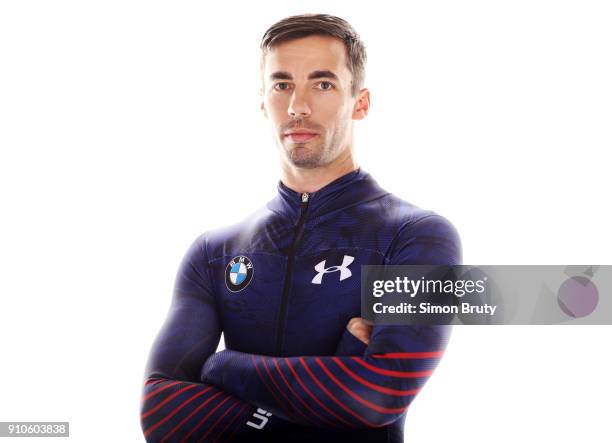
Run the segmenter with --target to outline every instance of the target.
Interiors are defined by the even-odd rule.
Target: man
[[[368,326],[360,317],[360,266],[368,264],[460,264],[461,250],[457,233],[446,219],[405,202],[380,188],[368,173],[358,167],[353,154],[353,122],[367,116],[370,102],[369,90],[363,88],[366,53],[358,35],[346,21],[329,15],[305,15],[286,18],[272,26],[262,38],[262,111],[269,121],[281,155],[281,177],[276,198],[245,221],[222,230],[205,233],[196,239],[180,266],[170,313],[152,349],[146,372],[141,421],[147,441],[305,441],[402,442],[406,409],[439,362],[448,336],[446,327]],[[215,354],[223,330],[227,349]]]

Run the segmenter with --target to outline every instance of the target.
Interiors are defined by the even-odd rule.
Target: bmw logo
[[[249,258],[245,256],[237,256],[230,261],[226,267],[225,274],[225,283],[229,291],[234,292],[239,292],[248,286],[253,278],[254,270],[253,264]]]

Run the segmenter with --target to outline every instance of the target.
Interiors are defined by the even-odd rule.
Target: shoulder
[[[461,264],[462,258],[462,248],[459,233],[449,219],[431,210],[424,209],[400,199],[393,195],[388,196],[394,202],[388,206],[395,208],[393,215],[396,227],[394,239],[391,243],[386,255],[387,262],[391,264],[440,264],[450,265]]]
[[[274,230],[278,223],[278,215],[271,211],[267,207],[263,207],[250,214],[237,223],[218,228],[208,230],[197,237],[195,241],[200,246],[201,250],[206,256],[209,261],[225,256],[243,253],[248,253],[257,249],[268,249],[267,246],[271,239],[269,233],[270,230]]]

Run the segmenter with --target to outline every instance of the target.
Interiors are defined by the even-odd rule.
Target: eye
[[[274,85],[274,89],[283,91],[289,89],[289,83],[285,82],[279,82]]]
[[[334,87],[333,83],[332,83],[328,81],[323,81],[317,84],[321,90],[329,90],[333,88]]]

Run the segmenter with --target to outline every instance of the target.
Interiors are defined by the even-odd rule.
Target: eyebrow
[[[329,70],[315,70],[308,75],[309,80],[317,79],[326,78],[332,79],[338,81],[339,79],[337,75],[333,72]],[[293,79],[292,75],[288,72],[284,71],[276,71],[269,76],[270,80],[291,80]]]

